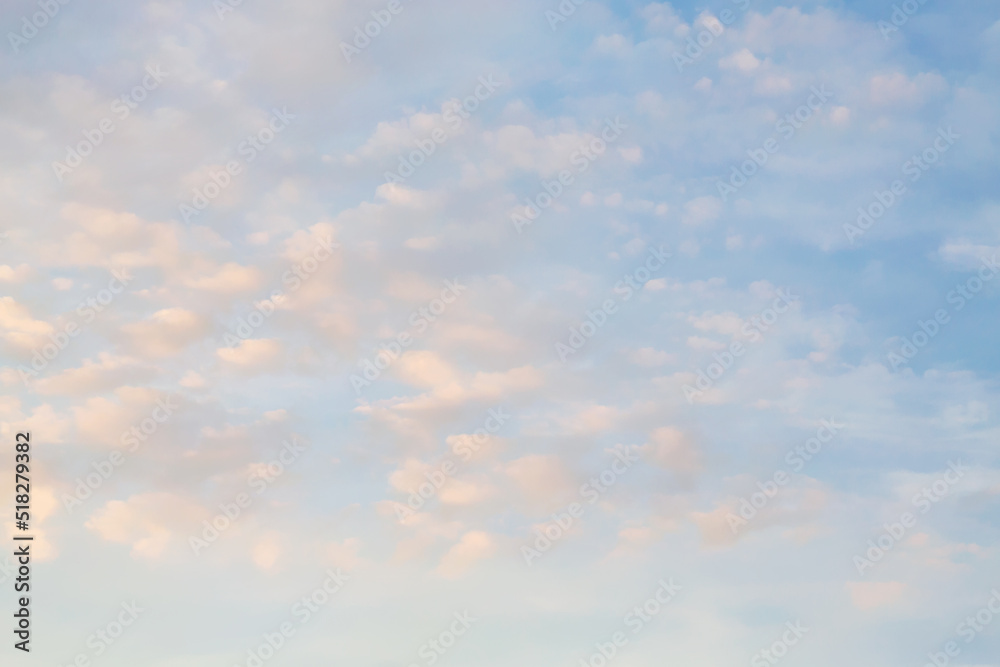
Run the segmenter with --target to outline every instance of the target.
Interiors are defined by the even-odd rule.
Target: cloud
[[[27,282],[35,273],[28,264],[21,264],[16,267],[12,267],[8,265],[0,265],[0,282],[17,284]]]
[[[93,393],[106,391],[127,384],[132,384],[153,378],[156,372],[133,358],[116,356],[106,352],[100,352],[97,361],[86,359],[80,367],[67,369],[49,377],[43,377],[36,381],[34,387],[37,392],[44,395],[86,396]]]
[[[123,325],[121,330],[129,339],[130,344],[139,354],[154,358],[168,357],[179,353],[188,346],[201,339],[207,332],[209,328],[207,320],[196,312],[178,307],[158,310],[144,320]]]
[[[138,559],[157,560],[164,556],[171,545],[187,547],[185,529],[197,526],[197,521],[206,516],[200,507],[184,497],[168,493],[154,492],[134,495],[123,501],[117,500],[110,501],[85,522],[85,526],[106,541],[127,545],[133,557]]]
[[[677,361],[676,355],[650,347],[646,347],[634,351],[630,353],[630,360],[637,365],[647,367],[654,367]]]
[[[143,387],[122,386],[113,391],[114,397],[92,396],[71,408],[75,430],[78,437],[84,444],[97,444],[107,447],[122,447],[125,443],[124,435],[134,426],[138,426],[151,415],[160,400],[166,400],[169,395],[151,388]]]
[[[477,563],[492,556],[496,551],[497,547],[495,537],[484,531],[471,531],[464,534],[460,541],[449,550],[442,559],[437,569],[438,574],[446,578],[457,578],[462,576]]]
[[[651,432],[647,443],[643,445],[640,449],[646,459],[657,465],[682,475],[690,475],[700,472],[702,468],[701,457],[697,449],[688,437],[678,429],[671,427],[660,427]]]
[[[563,463],[557,456],[532,454],[514,460],[504,465],[503,471],[517,487],[520,496],[529,508],[542,512],[552,510],[569,502],[573,497],[574,480]]]
[[[760,67],[761,61],[748,49],[745,48],[722,59],[718,62],[721,69],[734,69],[743,72],[751,72]]]
[[[30,413],[26,413],[22,401],[14,396],[0,397],[0,435],[9,439],[14,438],[16,433],[27,432],[45,432],[47,442],[58,443],[65,442],[71,431],[71,420],[50,404],[44,403],[35,406],[30,409]]]
[[[578,132],[567,132],[538,136],[532,128],[524,125],[506,125],[493,132],[484,133],[484,138],[498,160],[507,167],[531,172],[547,177],[571,167],[570,159],[573,153],[577,151],[583,146],[589,145],[594,136],[589,134]]]
[[[684,205],[684,212],[682,216],[682,222],[686,225],[697,226],[715,221],[722,214],[722,202],[717,198],[713,196],[705,196],[691,200]]]
[[[0,297],[0,329],[5,340],[12,345],[29,351],[37,346],[50,342],[45,337],[56,330],[52,325],[43,321],[34,319],[27,307],[18,303],[12,296]]]
[[[429,351],[408,351],[400,357],[395,368],[397,374],[401,380],[417,387],[432,388],[445,388],[457,385],[458,375],[454,368],[442,359],[437,353]]]
[[[860,610],[867,611],[896,604],[907,590],[907,585],[902,582],[848,582],[847,586],[849,590],[852,603]]]
[[[276,370],[281,366],[284,356],[284,345],[278,339],[248,339],[240,342],[237,346],[218,348],[216,352],[219,358],[228,366],[241,371],[254,372],[263,372]]]
[[[241,266],[234,262],[229,262],[212,272],[187,279],[184,284],[194,289],[231,295],[236,294],[246,294],[260,289],[263,281],[261,273],[256,267],[248,266]]]
[[[253,562],[260,570],[267,571],[274,570],[279,560],[285,551],[284,546],[286,538],[279,533],[272,531],[264,535],[255,542],[251,550],[251,557]]]
[[[877,106],[889,106],[896,105],[917,106],[921,105],[930,97],[942,94],[948,90],[948,84],[941,75],[933,73],[921,73],[911,79],[901,72],[891,72],[893,73],[873,75],[870,82],[870,97],[873,104]]]

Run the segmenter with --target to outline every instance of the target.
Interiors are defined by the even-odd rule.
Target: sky
[[[0,455],[1,540],[31,534],[31,653],[14,648],[15,546],[0,551],[5,664],[179,667],[352,664],[366,667],[740,665],[998,667],[1000,503],[997,316],[1000,270],[1000,6],[994,3],[720,0],[707,3],[407,0],[243,2],[0,0]],[[17,433],[31,433],[29,530],[14,524]]]

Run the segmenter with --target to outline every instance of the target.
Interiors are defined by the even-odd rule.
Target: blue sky
[[[894,28],[892,2],[563,3],[566,21],[549,24],[560,3],[431,0],[363,3],[247,0],[221,15],[214,4],[170,1],[63,5],[31,39],[10,41],[39,6],[19,0],[0,9],[0,117],[5,149],[0,155],[0,439],[30,429],[34,440],[35,660],[67,666],[81,653],[94,664],[181,667],[252,665],[266,635],[288,621],[296,628],[266,665],[600,665],[600,645],[626,634],[610,662],[626,667],[660,663],[921,666],[958,636],[949,664],[996,667],[997,620],[968,635],[963,619],[989,607],[998,561],[997,285],[990,263],[1000,250],[997,192],[1000,18],[995,2],[924,3]],[[294,613],[296,601],[320,591],[332,570],[351,577],[305,624]],[[108,649],[87,642],[134,600],[144,611]],[[682,588],[634,633],[625,619],[657,593],[662,578]],[[445,650],[427,649],[466,611],[477,620]],[[385,25],[348,60],[343,51],[376,12]],[[862,234],[844,229],[881,199],[887,211]],[[404,180],[386,180],[402,161],[420,164]],[[817,450],[800,470],[792,463],[805,446]],[[661,265],[646,264],[655,248],[671,256]],[[892,544],[877,561],[870,556],[879,539]],[[720,189],[741,168],[747,182]],[[0,598],[14,604],[8,578]]]

